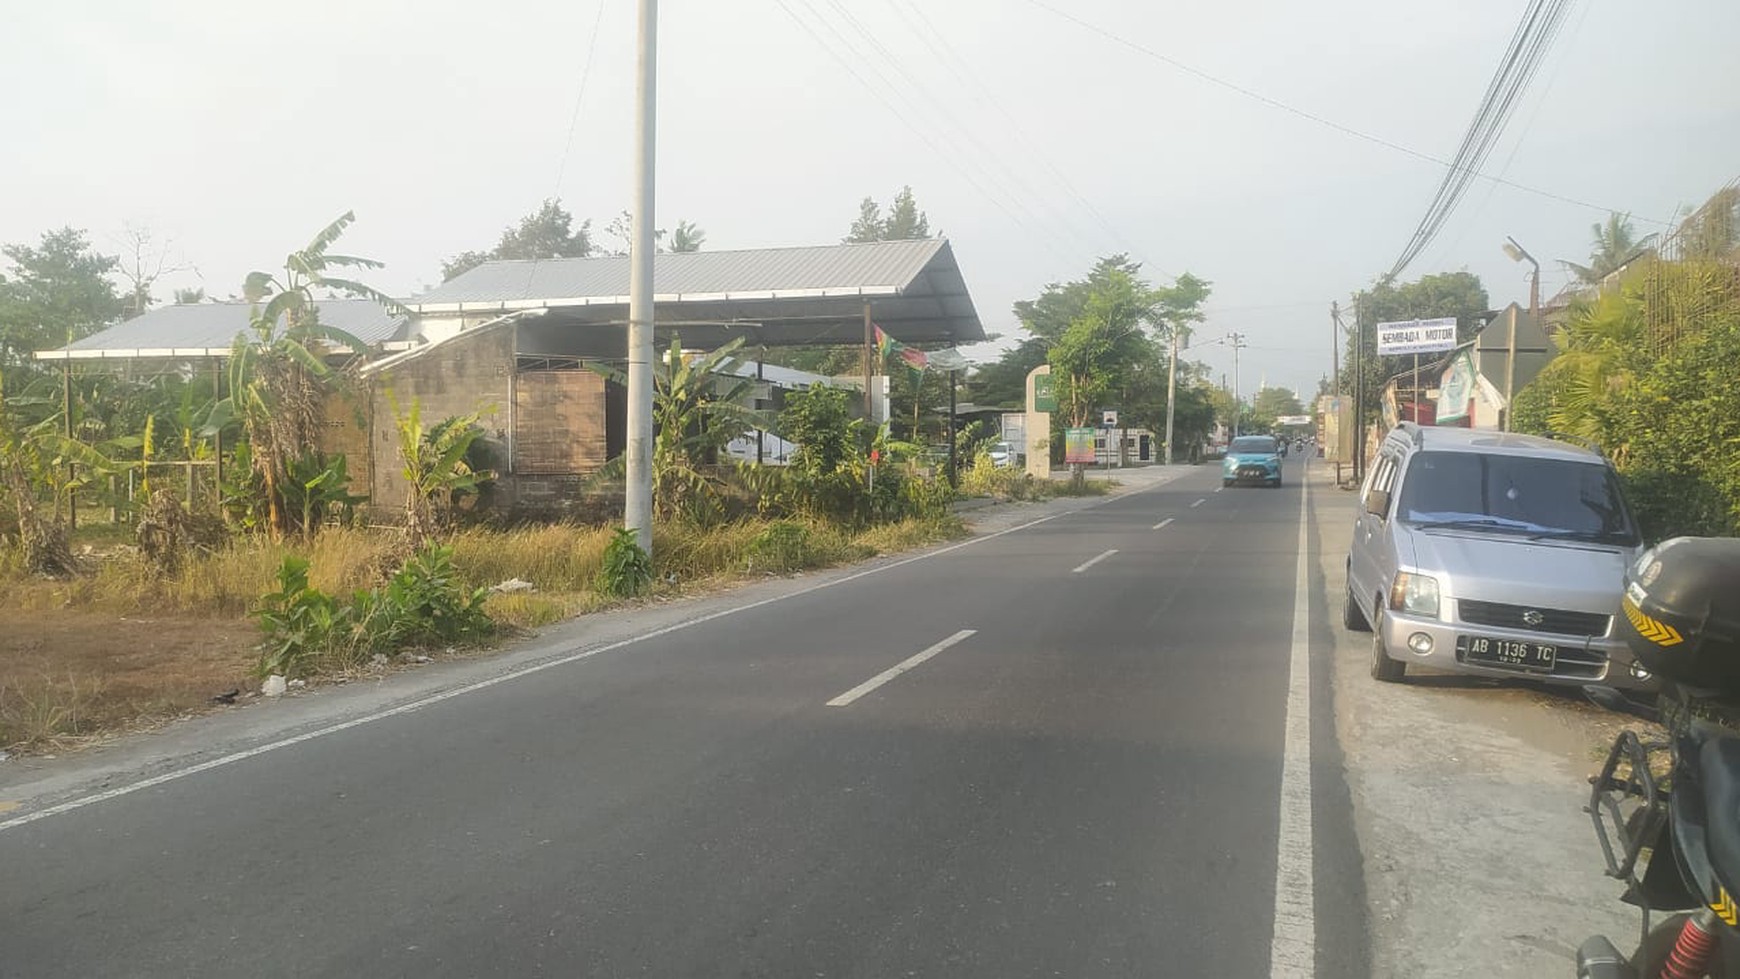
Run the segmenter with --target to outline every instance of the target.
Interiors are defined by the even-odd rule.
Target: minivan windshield
[[[1237,454],[1273,454],[1278,453],[1277,444],[1273,438],[1265,436],[1238,437],[1232,441],[1228,451]]]
[[[1410,462],[1403,481],[1398,511],[1402,521],[1419,526],[1463,527],[1510,532],[1546,539],[1559,538],[1629,545],[1638,543],[1638,534],[1612,471],[1602,464],[1514,455],[1423,451]]]

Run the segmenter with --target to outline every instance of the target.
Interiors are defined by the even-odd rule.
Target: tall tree
[[[162,276],[192,269],[191,265],[182,260],[171,258],[171,242],[167,240],[159,241],[148,227],[128,224],[121,235],[123,251],[117,263],[116,272],[126,285],[122,317],[127,320],[140,315],[157,301],[151,291]]]
[[[1638,239],[1628,213],[1611,213],[1605,222],[1591,225],[1592,245],[1587,265],[1565,260],[1560,261],[1581,283],[1588,285],[1599,284],[1609,275],[1636,258],[1650,247],[1656,236],[1652,234]]]
[[[928,216],[918,208],[911,187],[905,185],[891,203],[886,218],[874,199],[867,196],[861,201],[859,214],[843,241],[847,243],[859,243],[896,240],[921,239],[931,237]]]
[[[489,260],[539,260],[567,257],[587,257],[594,252],[589,219],[574,228],[572,214],[563,207],[558,199],[546,199],[537,210],[521,219],[518,224],[504,229],[495,247],[487,252],[465,251],[443,262],[443,281],[447,281]]]
[[[859,214],[852,224],[847,236],[843,239],[843,243],[864,243],[882,240],[884,224],[879,205],[871,197],[867,196],[861,200]]]
[[[898,240],[921,239],[930,237],[930,229],[927,215],[918,209],[910,185],[903,187],[891,204],[887,218],[884,223],[882,236],[883,240]]]
[[[1061,416],[1071,427],[1086,426],[1099,410],[1110,406],[1109,396],[1121,390],[1138,364],[1153,362],[1157,354],[1144,329],[1155,321],[1158,296],[1136,272],[1140,267],[1121,255],[1100,260],[1087,279],[1061,286],[1051,286],[1033,304],[1017,303],[1017,315],[1052,306],[1047,300],[1054,297],[1071,307],[1071,314],[1053,338],[1048,355],[1056,385]],[[1038,333],[1058,324],[1023,318],[1023,325]]]
[[[94,333],[119,318],[124,304],[109,276],[117,269],[117,258],[92,251],[86,232],[68,227],[44,233],[37,247],[15,244],[0,249],[13,266],[10,275],[0,277],[0,369],[14,370],[29,365],[32,352],[58,346]]]

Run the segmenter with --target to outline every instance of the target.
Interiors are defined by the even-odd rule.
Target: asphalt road
[[[1213,468],[884,571],[803,593],[0,832],[0,976],[1258,976],[1270,974],[1278,836],[1301,511],[1297,459],[1284,489],[1220,488]],[[1311,785],[1312,867],[1316,973],[1336,977],[1364,970],[1364,930],[1344,792],[1337,783],[1325,683],[1312,683]],[[1328,621],[1319,589],[1309,588],[1312,634]]]

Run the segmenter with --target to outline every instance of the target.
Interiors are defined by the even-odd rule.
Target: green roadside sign
[[[1057,408],[1056,396],[1052,377],[1048,374],[1040,374],[1034,377],[1034,402],[1032,410],[1040,412],[1054,412]]]

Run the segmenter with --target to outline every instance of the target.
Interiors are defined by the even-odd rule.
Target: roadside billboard
[[[1454,349],[1457,344],[1457,321],[1452,318],[1377,323],[1377,354],[1387,356],[1436,352]]]
[[[1078,463],[1093,464],[1097,462],[1094,442],[1096,430],[1090,427],[1065,428],[1065,462],[1071,464]]]

